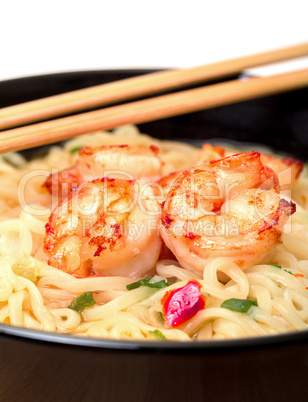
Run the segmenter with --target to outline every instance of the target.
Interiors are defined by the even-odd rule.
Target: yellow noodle
[[[60,308],[58,309],[49,309],[49,311],[52,315],[54,317],[57,329],[61,332],[70,332],[76,328],[77,328],[81,321],[81,317],[79,313],[71,309],[67,308]]]
[[[10,320],[10,324],[18,326],[23,326],[23,306],[22,308],[23,301],[26,296],[26,292],[24,291],[20,291],[11,294],[8,299],[8,308]]]
[[[0,301],[7,301],[12,293],[13,291],[13,287],[11,283],[8,279],[4,278],[1,278],[0,285]]]
[[[294,314],[294,308],[292,308],[290,303],[289,303],[281,297],[278,297],[273,300],[273,306],[278,312],[294,329],[298,330],[302,329],[306,329],[308,328],[308,324],[304,322],[301,318]]]
[[[160,275],[166,278],[169,278],[174,277],[180,280],[185,280],[201,278],[201,275],[196,274],[188,270],[181,268],[179,264],[176,262],[172,260],[162,260],[157,263],[156,270],[156,272]]]
[[[6,320],[10,318],[9,308],[8,305],[4,307],[0,310],[0,322],[3,323],[8,321]]]
[[[106,328],[112,328],[117,327],[116,331],[121,332],[125,332],[125,327],[128,332],[133,328],[137,328],[145,334],[155,329],[151,326],[142,322],[137,318],[130,314],[122,312],[117,313],[113,314],[90,327],[89,329],[98,328],[99,326],[103,326]],[[160,329],[161,333],[169,340],[173,339],[184,340],[189,340],[188,335],[182,331],[175,329]],[[92,335],[93,337],[93,331]],[[142,337],[145,338],[145,336]]]
[[[242,299],[246,299],[249,291],[249,284],[247,279],[245,275],[241,269],[237,267],[237,265],[229,259],[221,257],[211,261],[205,266],[203,277],[203,281],[201,281],[206,292],[223,300],[236,297]],[[231,286],[225,286],[219,281],[218,276],[218,272],[221,272],[229,276],[233,280],[235,284]]]
[[[9,254],[13,255],[18,253],[19,255],[26,254],[30,255],[32,248],[32,238],[30,230],[26,226],[22,221],[16,219],[12,220],[8,220],[0,223],[0,250],[1,254]]]
[[[250,284],[249,298],[257,300],[258,306],[270,314],[272,313],[272,302],[271,295],[268,289],[265,286]]]
[[[85,320],[98,320],[103,318],[108,317],[118,311],[120,311],[134,304],[139,302],[139,301],[147,298],[153,294],[156,291],[147,287],[140,287],[133,290],[101,306],[95,306],[91,308],[84,310],[82,315]]]

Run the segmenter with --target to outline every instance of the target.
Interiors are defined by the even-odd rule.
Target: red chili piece
[[[178,326],[185,322],[197,314],[197,312],[204,308],[205,304],[205,297],[200,293],[201,286],[198,282],[194,281],[189,281],[184,287],[171,291],[167,291],[161,302],[163,306],[163,316],[165,320],[169,326],[174,327]]]

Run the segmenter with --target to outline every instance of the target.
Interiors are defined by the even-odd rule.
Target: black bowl
[[[306,401],[308,396],[308,330],[276,336],[224,341],[190,343],[125,341],[83,338],[46,333],[0,324],[0,401],[52,401],[56,400],[75,401],[101,400],[108,401],[215,401]],[[308,89],[303,89],[279,95],[139,125],[142,131],[161,139],[202,140],[224,139],[263,144],[305,160],[308,149]],[[92,71],[57,74],[24,78],[0,82],[0,107],[42,97],[145,73],[150,70],[122,70],[116,71]],[[24,152],[28,156],[42,152],[41,148]]]

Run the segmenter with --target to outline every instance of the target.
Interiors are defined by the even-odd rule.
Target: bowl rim
[[[202,352],[211,353],[229,352],[251,350],[255,350],[268,348],[298,345],[301,344],[308,345],[308,330],[301,330],[294,332],[255,337],[221,340],[199,341],[162,341],[140,340],[121,340],[105,338],[97,338],[35,330],[0,323],[0,339],[4,338],[12,340],[25,341],[39,341],[45,343],[60,344],[68,346],[116,350],[160,351],[167,352],[194,352],[198,353]]]
[[[70,346],[73,347],[81,347],[116,350],[137,351],[156,351],[171,352],[178,351],[182,352],[211,353],[242,351],[249,349],[256,349],[289,346],[296,344],[304,344],[308,345],[308,330],[301,330],[294,332],[256,337],[221,340],[201,341],[161,341],[139,340],[120,340],[104,338],[93,338],[74,335],[56,333],[36,330],[19,327],[8,324],[0,323],[0,339],[6,339],[23,342],[37,342]],[[169,69],[167,68],[117,68],[64,71],[58,72],[25,76],[0,80],[0,85],[17,84],[23,81],[40,80],[64,77],[70,77],[82,75],[107,74],[129,74],[133,75],[144,74]]]

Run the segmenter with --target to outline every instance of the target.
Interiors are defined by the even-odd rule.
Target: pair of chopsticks
[[[224,105],[308,86],[308,68],[297,71],[259,78],[250,78],[243,80],[235,80],[180,92],[94,111],[0,132],[0,153],[15,151],[60,141],[84,134],[102,130],[106,130],[128,124],[136,124]],[[147,95],[241,73],[245,69],[291,59],[308,55],[308,42],[300,45],[198,67],[191,68],[184,70],[175,70],[153,73],[71,92],[0,109],[0,130],[49,118]]]

